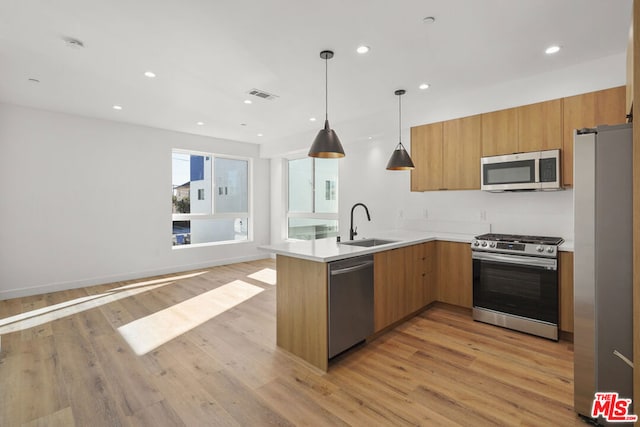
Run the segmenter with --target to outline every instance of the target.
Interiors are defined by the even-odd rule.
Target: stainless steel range
[[[558,341],[558,317],[559,307],[557,257],[558,247],[564,240],[558,237],[528,236],[489,233],[478,236],[471,243],[473,266],[473,319],[480,321],[552,339]]]

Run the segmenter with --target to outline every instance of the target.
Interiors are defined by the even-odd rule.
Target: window
[[[172,150],[172,233],[174,246],[240,241],[249,240],[249,186],[250,160],[225,157],[212,154],[195,153],[178,150]]]
[[[295,239],[310,240],[338,235],[338,162],[334,159],[308,158],[288,160],[288,238]]]

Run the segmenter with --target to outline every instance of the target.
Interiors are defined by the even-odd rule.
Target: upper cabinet
[[[555,100],[549,101],[523,106],[517,108],[518,138],[518,152],[558,149],[562,148],[562,103],[560,98]]]
[[[480,181],[481,132],[482,124],[480,115],[444,122],[440,122],[411,128],[411,157],[416,167],[411,173],[411,191],[480,189]]]
[[[573,134],[575,129],[590,128],[600,125],[612,125],[626,123],[625,104],[626,91],[624,86],[614,88],[563,98],[563,133],[562,164],[563,186],[570,188],[573,184]]]
[[[513,153],[518,151],[517,146],[518,131],[517,120],[517,108],[508,109],[482,114],[482,156],[491,156],[508,154]]]
[[[573,131],[577,129],[605,124],[614,125],[626,122],[626,95],[625,86],[615,88],[462,118],[415,127],[411,127],[411,155],[416,167],[411,173],[411,191],[452,190],[480,189],[480,157],[542,150],[561,149],[561,170],[563,187],[573,186]]]
[[[411,191],[422,191],[439,190],[443,188],[442,176],[443,158],[443,123],[439,122],[432,124],[424,125],[411,128],[411,157],[416,167],[411,172]]]
[[[482,156],[489,156],[501,155],[522,152],[555,149],[560,149],[562,145],[562,104],[560,99],[482,114]]]
[[[445,189],[455,190],[480,189],[480,167],[482,123],[480,115],[476,115],[444,122],[443,135],[443,185]]]

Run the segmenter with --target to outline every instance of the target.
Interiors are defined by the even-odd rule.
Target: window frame
[[[171,148],[171,157],[175,153],[191,155],[206,156],[210,157],[212,171],[211,188],[208,189],[211,196],[211,213],[171,213],[171,224],[175,221],[208,220],[226,219],[247,218],[247,239],[243,240],[230,240],[178,245],[172,245],[172,250],[177,250],[189,248],[235,244],[250,243],[254,241],[254,233],[253,229],[254,225],[253,182],[253,158],[249,157],[208,152],[179,148]],[[235,212],[215,213],[215,197],[214,190],[215,188],[214,165],[216,158],[245,161],[247,162],[247,212]],[[171,173],[173,176],[173,164],[171,167]]]
[[[285,222],[284,226],[285,232],[285,241],[304,241],[303,239],[289,238],[289,219],[294,218],[316,219],[323,220],[335,220],[337,223],[337,231],[339,236],[340,231],[339,216],[339,197],[340,179],[339,166],[338,169],[338,177],[336,182],[337,188],[336,200],[338,207],[336,213],[319,213],[315,212],[316,206],[316,158],[312,158],[312,208],[313,212],[290,212],[290,208],[289,204],[290,200],[289,195],[289,162],[306,158],[305,156],[287,157],[284,169],[284,185],[285,189],[284,193],[285,197]]]

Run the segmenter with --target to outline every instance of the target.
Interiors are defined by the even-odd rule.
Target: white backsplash
[[[501,233],[558,236],[568,240],[573,240],[573,190],[568,190],[548,192],[517,192],[491,193],[480,191],[457,191],[414,193],[409,194],[403,209],[399,214],[402,218],[403,227],[433,227],[435,231],[460,232],[454,230],[481,230]]]
[[[428,231],[446,233],[453,233],[469,235],[477,235],[490,232],[490,224],[486,222],[456,221],[440,220],[418,219],[405,219],[400,222],[400,229],[422,231]]]

